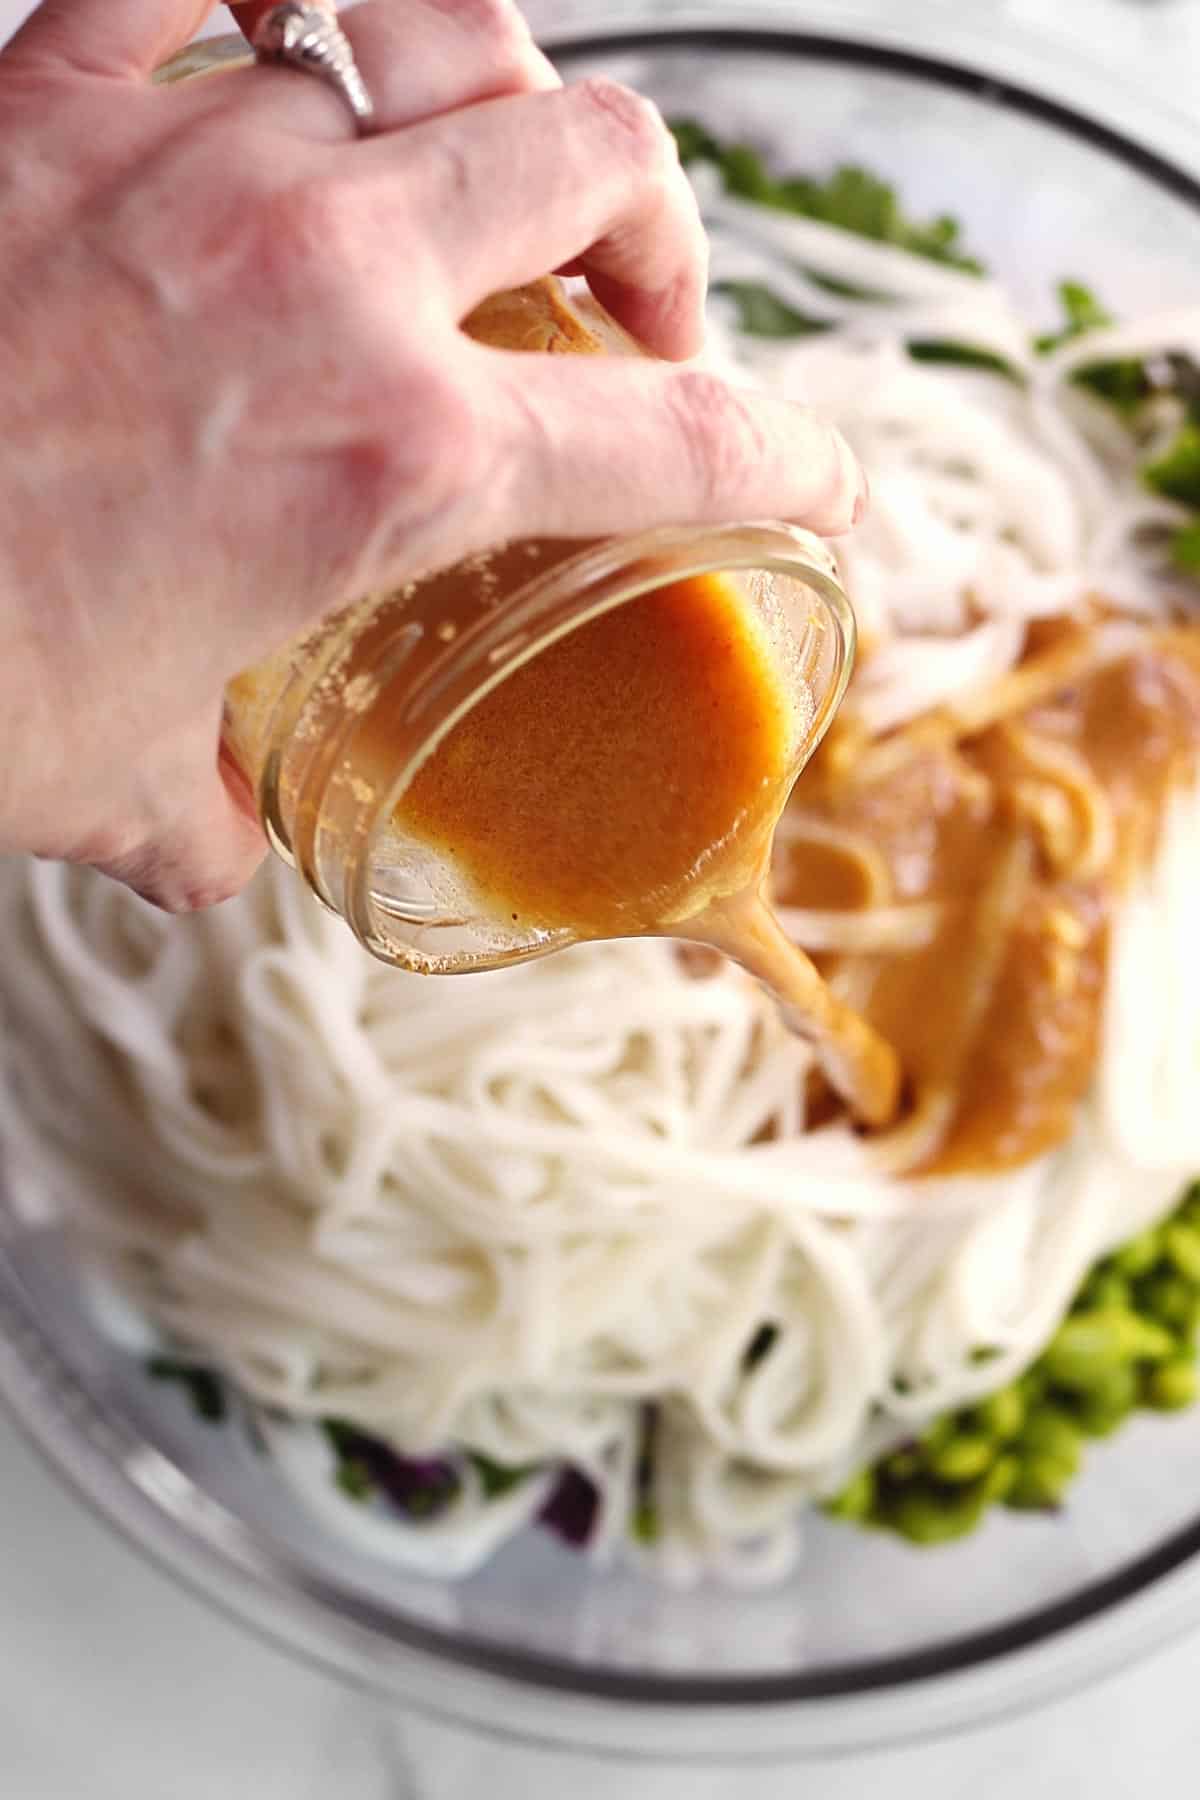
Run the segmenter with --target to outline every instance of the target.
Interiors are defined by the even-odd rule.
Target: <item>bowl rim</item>
[[[903,47],[867,36],[845,36],[838,32],[763,22],[728,26],[687,18],[646,26],[633,25],[608,31],[590,30],[545,40],[543,47],[551,59],[623,54],[679,47],[721,52],[772,52],[918,78],[1049,125],[1106,153],[1191,205],[1200,208],[1200,181],[1169,156],[1073,104],[1014,79],[980,69],[955,58]]]
[[[601,1755],[734,1760],[857,1750],[971,1725],[1052,1699],[1133,1655],[1159,1646],[1200,1618],[1200,1519],[1078,1591],[998,1625],[949,1637],[925,1648],[787,1675],[663,1675],[509,1649],[397,1616],[303,1569],[290,1553],[261,1540],[193,1485],[178,1467],[113,1420],[47,1344],[0,1227],[0,1399],[54,1471],[174,1578],[271,1641],[362,1685],[387,1688],[433,1716],[472,1721],[520,1742],[590,1743]],[[1103,152],[1200,212],[1200,180],[1166,156],[1061,99],[959,60],[863,37],[768,22],[728,26],[684,18],[568,33],[545,41],[548,55],[568,61],[660,50],[766,53],[913,77],[1051,126]],[[514,1727],[503,1695],[532,1692],[562,1707],[557,1720],[541,1712],[536,1732]],[[824,1726],[764,1739],[764,1716],[786,1712],[794,1722],[823,1714]],[[697,1738],[698,1709],[713,1710],[721,1728],[710,1742]],[[929,1698],[919,1725],[900,1703],[917,1688]],[[450,1670],[464,1687],[455,1701],[445,1698]],[[875,1725],[863,1732],[865,1700],[874,1703]],[[614,1744],[614,1707],[620,1708],[622,1744]],[[996,1682],[999,1662],[1006,1662],[1014,1679]],[[640,1715],[646,1729],[626,1729]]]

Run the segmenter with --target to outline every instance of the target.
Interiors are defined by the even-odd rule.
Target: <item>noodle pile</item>
[[[809,1058],[753,984],[728,965],[699,973],[660,940],[595,945],[499,974],[430,982],[376,965],[277,865],[237,902],[174,921],[89,872],[10,863],[0,884],[9,948],[2,984],[8,1071],[0,1112],[20,1199],[33,1216],[65,1214],[102,1266],[159,1330],[228,1372],[248,1395],[297,1421],[337,1415],[417,1455],[465,1446],[507,1467],[571,1463],[603,1496],[596,1538],[681,1579],[702,1570],[767,1579],[795,1554],[798,1507],[937,1413],[996,1388],[1036,1356],[1095,1258],[1160,1214],[1195,1167],[1200,981],[1189,938],[1200,877],[1200,802],[1175,791],[1157,854],[1116,919],[1101,1068],[1075,1134],[1063,1148],[1005,1175],[916,1178],[903,1131],[873,1142],[804,1114]],[[1177,512],[1137,486],[1134,447],[1066,377],[1083,356],[1200,346],[1200,314],[1152,321],[1038,358],[999,288],[812,223],[759,212],[702,186],[719,279],[760,279],[839,329],[782,345],[740,341],[719,298],[714,304],[715,353],[836,415],[872,473],[873,512],[841,555],[869,651],[847,707],[868,754],[891,755],[907,732],[990,716],[1018,671],[1030,619],[1080,614],[1102,589],[1122,637],[1176,614],[1155,538]],[[431,1569],[469,1569],[538,1510],[547,1490],[541,1475],[490,1502],[468,1468],[454,1506],[428,1526],[387,1520],[393,1553]],[[809,949],[854,952],[897,954],[929,937],[929,913],[881,894],[861,912],[783,915]],[[910,361],[903,346],[915,332],[994,349],[1026,374],[1027,385]],[[653,1489],[661,1536],[652,1550],[629,1542],[645,1401],[657,1402]],[[317,1433],[267,1419],[284,1467],[312,1489],[329,1479]],[[796,265],[897,297],[889,303],[841,299]],[[355,1507],[331,1493],[324,1500],[355,1530]]]

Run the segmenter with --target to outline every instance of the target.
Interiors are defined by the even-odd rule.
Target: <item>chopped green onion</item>
[[[1169,553],[1174,567],[1185,575],[1200,578],[1200,519],[1176,530],[1170,539]]]
[[[1024,384],[1024,377],[1008,360],[996,353],[953,341],[931,339],[910,341],[907,346],[909,355],[917,362],[976,369],[1000,375],[1020,385]]]
[[[537,1472],[535,1466],[508,1466],[500,1464],[479,1453],[473,1452],[468,1459],[479,1476],[485,1499],[491,1500],[499,1498],[515,1489]]]
[[[196,1415],[208,1422],[218,1423],[224,1420],[227,1410],[224,1388],[220,1378],[211,1370],[173,1358],[157,1356],[148,1361],[148,1373],[157,1381],[177,1383],[187,1392]]]
[[[642,1501],[634,1510],[630,1526],[630,1532],[634,1539],[643,1545],[651,1546],[657,1542],[660,1534],[660,1524],[657,1509],[651,1501]]]

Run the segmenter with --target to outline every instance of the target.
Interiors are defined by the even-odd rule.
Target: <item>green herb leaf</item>
[[[778,204],[778,186],[769,174],[760,155],[746,144],[734,143],[718,154],[718,161],[723,173],[727,190],[735,195],[767,205]]]
[[[1023,377],[1013,365],[1000,355],[968,345],[947,340],[911,340],[907,346],[909,355],[917,362],[971,368],[1000,375],[1019,385],[1024,385]]]
[[[469,1460],[479,1476],[486,1500],[497,1499],[513,1490],[537,1472],[535,1466],[508,1466],[502,1465],[479,1453],[471,1453]]]
[[[1182,427],[1173,442],[1164,453],[1143,467],[1143,480],[1151,490],[1191,508],[1200,510],[1200,425],[1190,422]]]
[[[1175,530],[1170,540],[1169,553],[1174,567],[1182,573],[1200,580],[1200,520]]]
[[[1035,340],[1035,348],[1043,354],[1092,330],[1105,328],[1115,323],[1113,317],[1089,289],[1076,281],[1066,280],[1059,284],[1057,292],[1064,314],[1064,323],[1058,330],[1038,336]]]
[[[823,332],[829,328],[827,322],[805,315],[777,296],[765,285],[755,282],[728,281],[716,285],[713,291],[730,296],[738,305],[740,329],[748,334],[771,338],[786,338]]]
[[[150,1376],[157,1381],[178,1383],[186,1392],[197,1415],[208,1423],[221,1423],[226,1416],[227,1407],[223,1384],[218,1376],[208,1369],[173,1358],[158,1356],[151,1359],[147,1365]]]
[[[683,119],[672,124],[683,164],[699,160],[709,161],[720,169],[727,191],[736,196],[841,228],[874,241],[892,244],[912,253],[972,273],[981,273],[981,265],[963,250],[958,222],[945,214],[923,223],[906,217],[892,187],[868,171],[855,165],[841,165],[825,181],[800,175],[774,179],[760,154],[744,142],[723,145],[695,120]]]
[[[674,134],[680,160],[684,165],[697,160],[720,162],[721,148],[705,127],[695,120],[682,119],[672,123],[670,128]]]
[[[634,1510],[630,1525],[630,1532],[634,1539],[643,1545],[651,1546],[657,1542],[660,1534],[660,1524],[657,1509],[651,1501],[642,1501]]]
[[[370,1472],[365,1464],[352,1458],[344,1458],[339,1460],[335,1475],[335,1484],[348,1497],[358,1502],[365,1502],[374,1492],[374,1483]]]
[[[1125,358],[1088,365],[1073,372],[1070,378],[1073,384],[1089,392],[1125,416],[1132,414],[1153,391],[1143,362],[1136,358]],[[1109,327],[1115,323],[1114,317],[1089,288],[1076,281],[1066,280],[1059,285],[1058,294],[1065,320],[1057,330],[1035,337],[1034,346],[1039,353],[1047,353],[1092,331]]]
[[[361,1436],[360,1429],[347,1422],[333,1417],[326,1417],[320,1421],[322,1429],[332,1447],[339,1456],[347,1457],[353,1455],[354,1448]]]
[[[1071,379],[1073,384],[1088,391],[1126,417],[1134,413],[1154,391],[1142,362],[1136,359],[1123,359],[1117,361],[1088,365],[1073,372]]]
[[[894,297],[881,290],[871,288],[832,277],[811,268],[804,270],[808,280],[821,289],[837,297],[886,303],[894,301]]]

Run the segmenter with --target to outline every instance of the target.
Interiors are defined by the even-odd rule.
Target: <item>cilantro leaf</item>
[[[681,119],[672,125],[683,164],[704,160],[719,169],[726,191],[754,203],[819,221],[967,272],[982,273],[982,266],[964,250],[958,222],[945,214],[928,221],[911,220],[901,207],[894,188],[866,169],[845,163],[824,180],[798,174],[776,178],[759,152],[747,143],[723,143],[695,119]],[[1152,400],[1175,402],[1184,421],[1168,448],[1141,468],[1142,480],[1152,490],[1200,515],[1200,364],[1182,352],[1169,351],[1148,357],[1120,357],[1088,363],[1072,371],[1070,381],[1112,409],[1129,426],[1139,423],[1142,410]],[[759,337],[784,338],[808,335],[829,327],[785,302],[764,283],[728,281],[720,289],[735,301],[742,331]],[[1092,289],[1077,279],[1064,279],[1057,289],[1063,317],[1059,327],[1034,338],[1034,349],[1044,354],[1117,322]],[[951,340],[913,339],[907,346],[914,361],[983,370],[1020,383],[1021,373],[997,353]],[[1200,580],[1200,518],[1176,530],[1169,549],[1178,571]],[[852,298],[886,299],[884,295],[864,294],[812,271],[811,279]]]
[[[1200,519],[1177,529],[1170,539],[1169,550],[1172,563],[1178,571],[1200,581]]]
[[[861,166],[842,164],[825,180],[802,175],[774,178],[759,153],[747,143],[722,144],[695,120],[683,119],[672,123],[682,163],[706,160],[720,169],[727,192],[763,205],[833,225],[853,233],[971,273],[981,273],[981,265],[963,249],[959,223],[945,214],[923,222],[909,218],[901,208],[894,188]]]
[[[1088,391],[1126,417],[1134,413],[1153,390],[1143,362],[1137,358],[1123,358],[1087,365],[1074,371],[1071,377],[1072,384]],[[1057,291],[1065,319],[1059,329],[1036,336],[1033,347],[1040,353],[1047,353],[1092,331],[1107,328],[1117,321],[1090,289],[1077,281],[1063,280]]]
[[[779,186],[770,175],[761,156],[748,145],[735,142],[717,153],[717,160],[723,174],[727,190],[735,195],[767,205],[778,205]]]
[[[686,167],[690,162],[701,160],[718,162],[722,154],[720,146],[704,126],[694,120],[682,119],[672,123],[670,128],[675,138],[680,161]]]
[[[1190,421],[1181,427],[1174,440],[1164,452],[1142,468],[1143,480],[1151,490],[1190,508],[1200,510],[1200,425]]]
[[[1125,417],[1132,415],[1154,391],[1142,361],[1131,358],[1111,362],[1090,364],[1073,372],[1072,379],[1073,384],[1090,392]]]
[[[1058,330],[1038,336],[1035,340],[1035,349],[1044,354],[1092,330],[1105,328],[1115,323],[1114,318],[1087,287],[1076,281],[1065,280],[1059,284],[1057,292],[1064,314],[1064,323]]]

